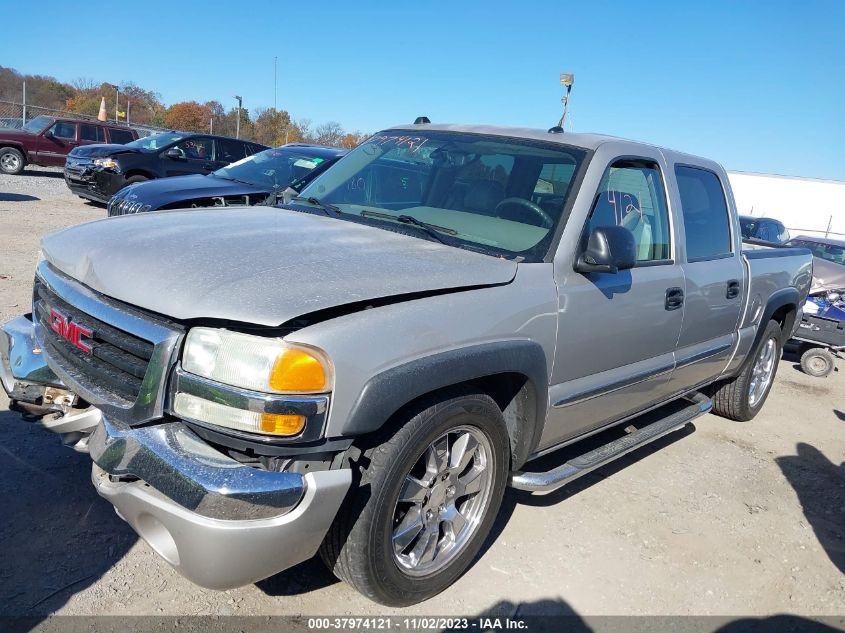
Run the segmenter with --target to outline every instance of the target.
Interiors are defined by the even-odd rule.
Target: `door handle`
[[[665,309],[669,311],[675,310],[680,308],[683,306],[684,298],[684,293],[682,288],[678,287],[671,287],[666,290],[665,297]]]
[[[738,280],[730,280],[727,282],[726,299],[732,299],[738,297],[740,293],[740,284]]]

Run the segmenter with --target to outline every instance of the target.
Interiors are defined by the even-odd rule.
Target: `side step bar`
[[[510,479],[510,486],[517,489],[534,492],[550,492],[638,448],[685,426],[697,417],[706,413],[712,408],[712,399],[700,393],[696,393],[686,397],[693,402],[688,406],[668,416],[643,427],[605,445],[573,458],[551,470],[544,472],[512,472]]]

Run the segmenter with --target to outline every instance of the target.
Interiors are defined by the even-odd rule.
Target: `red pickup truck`
[[[20,129],[0,129],[0,173],[11,174],[20,174],[27,164],[47,166],[64,166],[66,155],[78,146],[98,143],[125,144],[138,138],[137,132],[123,125],[96,121],[88,121],[58,118],[44,115],[33,118]]]

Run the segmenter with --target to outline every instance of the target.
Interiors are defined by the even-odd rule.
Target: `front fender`
[[[534,402],[533,415],[521,421],[526,427],[518,430],[514,457],[520,461],[536,446],[546,415],[548,396],[548,376],[545,352],[538,343],[526,339],[485,343],[438,353],[398,365],[372,377],[365,385],[353,406],[343,428],[344,434],[359,435],[377,430],[402,406],[425,394],[457,384],[501,374],[520,374],[527,379],[526,385]]]

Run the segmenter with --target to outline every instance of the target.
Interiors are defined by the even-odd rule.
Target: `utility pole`
[[[559,124],[560,129],[564,129],[566,116],[567,116],[569,98],[574,80],[574,74],[570,73],[560,73],[560,83],[566,87],[566,92],[564,96],[561,100],[563,105],[563,112]]]
[[[22,106],[22,125],[26,125],[26,82],[24,79],[23,83]]]
[[[119,101],[119,86],[112,84],[107,84],[112,88],[114,88],[116,92],[115,103],[115,122],[119,121],[118,120]]]
[[[236,126],[236,138],[240,139],[239,138],[240,123],[242,104],[242,97],[238,95],[235,95],[232,97],[238,101],[237,115]]]
[[[130,108],[131,102],[127,98],[127,106],[125,120],[128,126],[130,122]]]
[[[277,111],[277,56],[274,56],[274,111]]]

